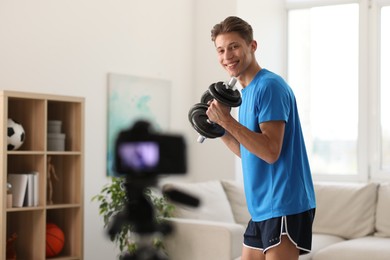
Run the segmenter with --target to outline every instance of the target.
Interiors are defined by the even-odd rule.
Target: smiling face
[[[253,67],[257,64],[254,53],[255,53],[257,46],[256,41],[252,41],[248,43],[236,32],[229,32],[220,34],[215,38],[215,44],[218,56],[218,60],[224,69],[228,72],[230,76],[236,77],[241,81],[245,78],[250,75]]]

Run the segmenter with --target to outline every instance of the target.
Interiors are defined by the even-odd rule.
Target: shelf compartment
[[[75,208],[55,209],[48,209],[46,213],[47,214],[46,219],[46,223],[53,223],[59,227],[63,231],[65,239],[64,247],[58,257],[64,258],[81,259],[82,253],[82,241],[80,241],[80,232],[82,232],[82,211],[80,207]]]
[[[48,116],[47,120],[49,121],[53,120],[57,121],[61,121],[61,133],[65,134],[65,151],[81,151],[82,147],[82,135],[83,127],[82,123],[83,121],[82,114],[83,108],[81,103],[75,102],[53,101],[48,100]]]
[[[45,244],[41,242],[45,236],[44,231],[46,230],[42,229],[43,224],[44,226],[45,215],[43,210],[34,210],[36,211],[10,212],[7,213],[7,238],[9,238],[14,232],[17,236],[14,246],[17,255],[17,259],[44,259],[44,248]]]
[[[47,205],[68,204],[80,204],[82,196],[81,195],[82,180],[81,171],[81,155],[69,155],[47,155],[47,162],[50,160],[58,180],[51,176],[50,181],[52,185],[52,198],[53,204],[49,204]],[[50,187],[49,179],[47,179],[47,186]],[[47,174],[52,174],[48,167]],[[49,192],[47,194],[49,197]],[[49,201],[49,198],[46,199]]]
[[[8,97],[8,117],[19,123],[23,126],[25,134],[25,140],[21,147],[17,151],[43,151],[45,142],[44,137],[45,135],[44,130],[45,122],[44,117],[40,116],[45,113],[45,101],[40,99],[28,99],[24,98]]]
[[[37,186],[39,190],[38,193],[38,206],[44,205],[44,199],[46,196],[45,190],[41,188],[45,186],[45,158],[43,154],[9,154],[7,158],[7,174],[11,173],[24,174],[34,172],[38,172]]]

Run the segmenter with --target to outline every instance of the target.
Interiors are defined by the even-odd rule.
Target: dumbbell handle
[[[231,89],[233,89],[237,81],[238,80],[234,77],[232,77],[227,84],[227,87]]]
[[[232,77],[226,85],[227,88],[233,89],[237,81],[238,80],[234,77]],[[203,143],[206,138],[207,137],[205,137],[201,135],[199,135],[197,139],[198,144],[199,143]],[[212,122],[210,121],[210,123],[214,123]]]
[[[207,137],[205,137],[201,135],[199,135],[197,139],[198,144],[199,143],[203,143],[206,138]]]

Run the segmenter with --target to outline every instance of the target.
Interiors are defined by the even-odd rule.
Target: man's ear
[[[254,53],[257,49],[257,41],[253,40],[250,45],[251,45],[251,49]]]

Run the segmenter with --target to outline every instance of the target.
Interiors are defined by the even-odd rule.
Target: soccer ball
[[[7,140],[7,149],[10,150],[17,150],[23,143],[25,139],[25,132],[23,126],[17,122],[9,118],[8,121]]]

